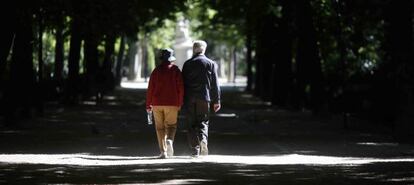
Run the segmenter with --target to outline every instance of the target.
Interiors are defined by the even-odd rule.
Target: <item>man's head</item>
[[[166,49],[161,49],[160,54],[160,59],[164,62],[172,62],[176,60],[176,59],[173,55],[173,50],[169,48],[164,48]]]
[[[197,40],[193,42],[193,53],[194,55],[199,54],[204,54],[206,50],[207,46],[207,43],[205,41],[201,40]]]

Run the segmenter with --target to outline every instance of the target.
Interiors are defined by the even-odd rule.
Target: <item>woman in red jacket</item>
[[[180,110],[183,103],[184,88],[183,81],[180,69],[174,64],[175,58],[173,55],[173,50],[169,49],[162,49],[160,56],[161,64],[157,66],[151,74],[147,92],[146,106],[147,112],[152,111],[155,119],[155,125],[158,141],[160,152],[160,158],[173,157],[173,143],[177,126],[178,111]]]

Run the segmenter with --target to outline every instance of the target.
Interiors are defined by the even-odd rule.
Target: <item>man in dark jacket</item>
[[[183,68],[182,72],[184,83],[185,94],[184,99],[184,103],[187,117],[188,127],[188,138],[190,146],[192,150],[192,156],[197,157],[200,155],[208,155],[208,130],[209,122],[210,104],[213,105],[214,112],[217,112],[220,108],[220,89],[217,74],[217,64],[213,61],[204,55],[207,45],[205,41],[198,40],[200,41],[194,41],[193,46],[193,57],[185,62]]]
[[[147,92],[146,105],[147,112],[153,112],[160,153],[160,158],[165,158],[172,157],[174,152],[173,149],[173,143],[176,132],[178,111],[179,111],[183,103],[184,89],[182,75],[180,69],[172,62],[176,60],[173,54],[173,50],[169,49],[162,49],[160,56],[161,64],[155,68],[151,75]]]

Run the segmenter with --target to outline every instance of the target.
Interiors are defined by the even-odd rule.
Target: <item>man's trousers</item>
[[[186,111],[187,123],[187,135],[190,147],[192,150],[193,154],[198,155],[200,151],[200,142],[205,142],[206,146],[208,142],[208,137],[209,115],[209,110],[210,106],[208,101],[195,99],[185,103],[187,104],[185,106]]]

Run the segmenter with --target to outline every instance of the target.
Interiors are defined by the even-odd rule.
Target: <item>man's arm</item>
[[[220,100],[220,96],[221,92],[218,80],[217,71],[218,68],[216,63],[214,61],[213,63],[212,69],[212,73],[211,78],[212,76],[211,83],[211,99],[214,107],[213,107],[215,112],[217,112],[221,107]]]

